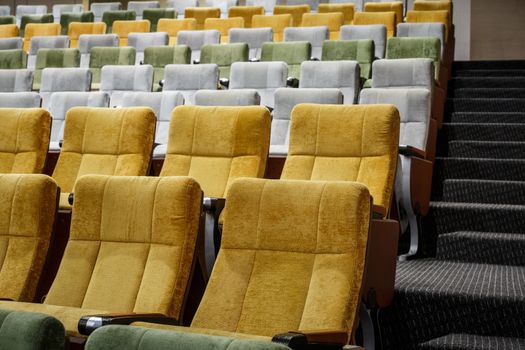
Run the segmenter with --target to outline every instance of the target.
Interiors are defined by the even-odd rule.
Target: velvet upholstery
[[[301,27],[315,27],[324,26],[328,27],[330,35],[329,36],[330,39],[339,39],[340,32],[340,28],[344,23],[344,18],[343,14],[338,12],[332,13],[305,13],[302,18]]]
[[[16,24],[16,19],[15,17],[8,14],[4,15],[0,15],[0,25],[11,24]],[[1,13],[1,9],[0,11]]]
[[[54,4],[52,7],[52,12],[55,24],[56,23],[61,23],[61,16],[64,14],[75,14],[75,15],[83,13],[85,7],[81,4]],[[92,20],[89,21],[93,22],[94,20],[94,15]],[[67,30],[67,25],[66,28]]]
[[[387,29],[387,37],[390,38],[395,36],[396,24],[396,17],[395,12],[359,12],[354,15],[354,25],[363,25],[380,24],[384,25]]]
[[[278,42],[283,41],[284,33],[285,28],[292,26],[293,19],[291,14],[282,14],[280,15],[254,15],[252,18],[252,28],[272,28],[273,34],[273,41]]]
[[[118,47],[119,43],[119,39],[117,35],[113,34],[81,34],[78,40],[78,48],[80,52],[81,56],[80,61],[80,67],[85,68],[90,66],[91,49],[94,47]]]
[[[45,68],[42,72],[42,77],[40,89],[40,95],[42,99],[42,107],[49,110],[49,105],[52,94],[56,92],[75,91],[85,92],[90,90],[91,82],[91,72],[86,68]]]
[[[92,89],[97,89],[100,87],[101,75],[101,70],[103,66],[110,65],[134,65],[136,53],[134,48],[130,47],[93,47],[90,52],[91,52],[90,56],[89,67],[92,73]]]
[[[414,3],[413,10],[416,11],[440,11],[444,10],[449,12],[450,16],[451,19],[453,15],[453,3],[454,2],[445,0],[441,1],[424,1],[416,0]]]
[[[323,45],[322,56],[322,61],[354,60],[359,62],[361,78],[366,79],[370,79],[372,72],[372,63],[374,60],[375,49],[373,40],[369,39],[365,40],[349,40],[329,41],[325,41]]]
[[[443,59],[445,40],[446,26],[442,23],[400,23],[397,28],[397,37],[430,37],[439,38],[441,45],[441,58]]]
[[[172,113],[166,157],[160,176],[190,176],[196,179],[201,186],[206,197],[225,198],[227,191],[233,180],[239,177],[262,177],[265,171],[268,152],[270,133],[270,113],[265,107],[257,106],[242,107],[220,106],[178,106]]]
[[[187,7],[184,12],[184,18],[194,18],[196,21],[196,29],[204,29],[204,23],[207,18],[221,18],[221,9],[217,7]]]
[[[129,33],[128,38],[128,45],[135,48],[136,52],[136,57],[135,64],[138,65],[142,64],[144,60],[144,51],[146,47],[155,46],[164,46],[168,45],[169,39],[168,34],[164,32],[152,33]]]
[[[198,0],[166,0],[166,7],[169,8],[174,8],[177,12],[177,18],[184,18],[184,14],[185,8],[190,7],[196,7],[200,6]]]
[[[4,38],[0,37],[0,51],[7,50],[22,49],[23,47],[23,39],[18,37],[16,37]]]
[[[39,91],[42,77],[42,72],[44,68],[71,68],[80,66],[80,53],[78,49],[40,49],[37,55],[34,76],[33,89]]]
[[[367,186],[375,204],[383,207],[388,211],[392,197],[395,177],[398,151],[400,119],[397,109],[392,105],[344,105],[340,106],[303,104],[293,109],[290,133],[290,144],[287,158],[280,179],[356,181]]]
[[[204,106],[243,106],[260,105],[261,99],[256,89],[238,89],[236,90],[230,89],[228,90],[200,90],[195,93],[195,105]]]
[[[90,11],[94,13],[95,17],[95,22],[100,22],[102,21],[103,13],[107,11],[114,11],[121,10],[122,4],[119,2],[105,2],[103,3],[91,3],[90,7]]]
[[[312,27],[289,27],[285,28],[284,33],[284,42],[301,41],[306,41],[310,43],[312,49],[311,53],[311,57],[316,59],[320,59],[322,54],[322,46],[325,40],[328,40],[330,36],[330,32],[327,26],[316,26]]]
[[[207,18],[204,23],[204,30],[212,30],[214,29],[219,31],[221,36],[219,40],[223,43],[228,43],[229,30],[233,28],[244,28],[244,19],[241,17],[234,17],[230,18]]]
[[[41,105],[41,100],[40,95],[36,92],[0,92],[0,108],[39,108]]]
[[[43,305],[0,301],[2,308],[40,312],[52,315],[64,323],[67,335],[78,335],[77,324],[80,316],[103,312],[122,313],[158,313],[177,318],[181,316],[185,292],[189,281],[201,212],[202,192],[197,182],[189,177],[153,177],[88,175],[79,179],[75,189],[75,199],[69,239],[57,275]]]
[[[51,118],[48,112],[43,109],[37,108],[1,108],[0,111],[0,140],[0,173],[41,173],[44,167],[46,157],[49,143],[51,124]]]
[[[419,58],[429,58],[433,60],[434,66],[435,79],[439,80],[440,73],[441,51],[441,44],[439,39],[435,38],[420,38],[414,37],[406,38],[408,37],[401,38],[397,37],[395,38],[390,38],[387,43],[386,54],[387,59]]]
[[[292,26],[300,26],[301,24],[303,14],[310,12],[310,6],[305,4],[303,5],[278,5],[274,6],[273,13],[275,15],[286,14],[290,14],[292,17]]]
[[[165,66],[169,64],[190,64],[191,51],[189,47],[185,45],[177,45],[175,46],[149,46],[144,49],[144,59],[143,63],[152,66],[154,71],[153,82],[153,91],[157,91],[161,89],[159,83],[164,77]]]
[[[244,28],[252,28],[252,17],[255,15],[264,15],[265,11],[263,6],[233,6],[228,9],[228,18],[240,17],[244,19]]]
[[[0,92],[4,93],[7,92],[18,92],[31,91],[33,79],[33,72],[27,69],[2,69],[0,72]]]
[[[365,12],[395,12],[395,25],[403,22],[403,18],[404,10],[403,2],[397,1],[390,2],[369,2],[364,5]]]
[[[350,25],[353,21],[355,10],[355,4],[349,3],[321,3],[318,7],[318,13],[331,13],[338,12],[343,14],[344,22],[345,25]]]
[[[89,23],[93,24],[94,20],[94,14],[91,12],[83,12],[79,13],[64,13],[59,17],[61,28],[61,35],[68,35],[70,23]],[[97,22],[100,23],[102,22]]]
[[[136,14],[136,19],[138,20],[142,20],[143,18],[143,12],[147,9],[156,9],[160,8],[160,4],[159,1],[129,1],[127,4],[127,10],[130,11],[134,11]]]
[[[117,10],[115,11],[105,11],[102,16],[102,20],[106,25],[106,33],[113,33],[113,23],[116,21],[132,21],[136,20],[136,13],[133,11]]]
[[[288,66],[288,76],[298,79],[300,78],[300,65],[301,63],[310,59],[312,50],[310,42],[283,42],[279,43],[264,43],[262,48],[261,61],[284,61]]]
[[[424,88],[432,92],[434,84],[434,75],[433,60],[424,58],[416,58],[412,59],[392,59],[375,61],[373,65],[372,88]]]
[[[237,43],[235,44],[212,44],[204,45],[201,49],[200,63],[205,64],[213,63],[218,65],[220,78],[229,78],[231,64],[235,62],[243,62],[248,61],[249,55],[249,46],[245,43]]]
[[[0,16],[9,16],[11,13],[11,7],[8,5],[1,5],[0,8]]]
[[[25,36],[26,28],[28,24],[49,24],[53,23],[53,16],[50,14],[37,14],[33,15],[26,15],[22,16],[21,21],[19,26],[20,36],[23,37]],[[58,23],[54,23],[58,25],[58,34],[60,31],[60,26]],[[40,35],[40,31],[44,29],[34,30]],[[56,35],[54,34],[41,34],[44,35]],[[36,34],[31,34],[34,35]]]
[[[104,34],[106,31],[106,24],[102,22],[92,23],[83,23],[78,22],[74,23],[70,23],[69,26],[68,35],[70,39],[70,48],[77,48],[79,45],[79,39],[80,35],[91,34]]]
[[[341,29],[340,40],[358,40],[371,39],[374,41],[375,57],[381,59],[385,58],[385,54],[387,38],[387,31],[386,26],[379,24],[377,25],[352,25],[342,26]]]
[[[219,82],[219,67],[215,64],[201,64],[197,65],[177,64],[170,64],[165,67],[164,82],[163,91],[179,91],[184,95],[185,104],[190,105],[194,105],[194,96],[197,91],[203,89],[217,89]]]
[[[177,19],[177,11],[171,8],[146,8],[143,12],[143,19],[150,21],[150,32],[157,32],[157,27],[159,20],[163,18],[170,19]]]
[[[16,23],[20,28],[21,24],[21,21],[23,16],[28,15],[43,15],[48,13],[47,6],[45,5],[17,5],[16,7],[15,14],[17,23]]]
[[[319,0],[284,0],[283,3],[283,4],[288,5],[302,5],[307,4],[312,12],[317,12],[318,10]]]
[[[31,38],[34,36],[56,36],[60,35],[60,24],[56,23],[29,23],[26,27],[23,35],[24,39],[24,50],[28,51],[30,47]],[[22,35],[22,31],[20,34]]]
[[[112,33],[117,34],[120,39],[119,46],[128,46],[128,36],[130,32],[137,33],[146,33],[150,31],[150,25],[149,21],[145,20],[117,20],[113,22]]]
[[[25,69],[27,64],[27,54],[24,50],[20,49],[16,49],[12,50],[0,50],[0,69]]]
[[[19,34],[19,30],[16,24],[4,24],[0,25],[0,38],[6,38],[17,37]]]
[[[180,19],[163,19],[165,18],[159,20],[157,27],[158,32],[167,32],[170,38],[169,41],[169,45],[173,45],[177,44],[177,35],[179,31],[184,30],[197,30],[197,22],[194,18]]]
[[[445,41],[448,41],[448,34],[451,28],[450,12],[443,10],[439,11],[407,11],[406,23],[441,23],[445,25]]]
[[[60,205],[65,208],[69,207],[68,198],[69,193],[73,191],[77,179],[86,174],[97,174],[125,176],[137,176],[146,175],[149,165],[153,142],[156,119],[153,111],[148,108],[121,108],[117,109],[103,108],[75,107],[68,110],[64,130],[64,139],[61,152],[53,174],[62,191]],[[126,129],[125,133],[120,131]]]
[[[177,37],[177,45],[185,45],[190,48],[191,52],[190,62],[200,61],[201,50],[204,45],[213,44],[219,44],[221,40],[221,33],[217,30],[183,30],[178,32]]]
[[[245,2],[246,6],[263,6],[265,11],[266,16],[267,15],[271,15],[273,11],[273,9],[277,2],[277,0],[246,0]]]
[[[153,67],[150,65],[132,65],[128,66],[124,65],[105,65],[101,71],[101,78],[100,91],[107,92],[110,96],[110,107],[118,107],[123,105],[124,94],[131,91],[152,92],[153,74]]]
[[[219,8],[220,10],[221,15],[222,19],[227,17],[228,9],[233,6],[238,6],[239,4],[239,0],[204,0],[201,4],[201,6],[205,6],[215,8]]]
[[[37,54],[40,49],[64,49],[69,48],[69,37],[64,35],[57,36],[35,36],[31,38],[29,51],[28,52],[28,60],[27,65],[28,69],[34,70],[36,66]]]
[[[253,59],[258,60],[260,59],[262,46],[264,42],[269,42],[273,41],[273,32],[271,28],[233,28],[229,30],[228,43],[247,43],[249,47],[249,57],[251,61]]]

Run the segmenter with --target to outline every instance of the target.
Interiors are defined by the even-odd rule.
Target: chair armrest
[[[175,325],[179,325],[179,321],[175,318],[171,318],[159,313],[132,313],[128,314],[110,314],[90,315],[82,316],[78,323],[78,330],[80,334],[89,335],[98,328],[108,325],[128,325],[134,322],[148,322],[160,324]]]
[[[316,57],[310,57],[309,61],[320,61],[320,59]]]
[[[387,211],[385,207],[379,205],[373,204],[372,207],[372,217],[378,219],[382,219],[386,217],[387,213]]]
[[[414,211],[424,216],[428,214],[431,193],[433,170],[433,162],[425,159],[417,158],[412,158],[410,164],[410,190],[411,204]]]
[[[298,88],[299,84],[299,80],[295,78],[291,77],[288,77],[286,81],[288,87]]]
[[[426,152],[422,150],[412,146],[406,145],[399,145],[399,146],[398,150],[400,154],[411,157],[415,157],[423,159],[427,158],[426,157]]]
[[[73,205],[74,201],[74,194],[72,191],[68,196],[68,203],[71,205]]]
[[[348,341],[348,333],[343,330],[328,330],[324,331],[310,331],[290,332],[276,335],[272,337],[272,342],[285,345],[294,350],[305,349],[312,349],[316,347],[320,349],[342,349]]]
[[[250,57],[249,62],[260,62],[260,59],[256,58],[251,58]]]
[[[164,79],[161,79],[159,82],[159,86],[162,87],[163,87],[164,83]]]
[[[225,198],[215,198],[205,197],[203,200],[204,218],[205,222],[204,229],[204,259],[205,267],[204,276],[206,279],[210,276],[219,249],[221,238],[221,228],[219,222],[220,215],[225,205]]]
[[[227,78],[220,78],[219,80],[219,84],[227,88],[229,87],[229,79]]]
[[[193,59],[193,64],[200,64],[200,60],[196,59],[194,61]]]

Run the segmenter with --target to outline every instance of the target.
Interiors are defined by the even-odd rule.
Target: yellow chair
[[[326,13],[339,12],[343,14],[344,18],[344,25],[348,25],[352,24],[354,16],[355,10],[355,4],[351,3],[321,3],[318,7],[318,13]]]
[[[354,16],[354,25],[360,25],[381,24],[386,26],[387,30],[387,37],[389,38],[395,36],[396,28],[396,16],[394,12],[357,12]]]
[[[306,4],[302,5],[277,5],[274,7],[273,14],[276,15],[285,14],[291,14],[293,19],[292,24],[294,26],[300,26],[302,21],[303,14],[310,12],[310,6]]]
[[[169,36],[169,45],[171,46],[177,44],[177,35],[179,31],[186,30],[197,30],[197,23],[196,19],[192,18],[180,19],[167,19],[163,18],[158,21],[157,30],[159,32],[167,32]]]
[[[336,12],[334,13],[304,13],[302,21],[301,26],[305,27],[320,26],[324,26],[328,27],[330,34],[330,39],[333,40],[339,39],[340,33],[340,28],[344,23],[344,14]]]
[[[58,194],[57,184],[48,176],[44,175],[0,174],[0,193],[2,197],[0,204],[0,253],[2,257],[0,264],[0,297],[18,301],[32,302],[42,273],[47,254],[56,213],[56,201]]]
[[[445,40],[447,43],[449,34],[451,27],[450,12],[446,10],[440,10],[436,11],[407,11],[406,23],[423,23],[432,22],[443,23],[445,26]]]
[[[88,22],[73,22],[69,24],[68,34],[70,41],[70,48],[78,48],[78,43],[80,35],[85,34],[106,34],[106,24],[103,22],[90,23]]]
[[[69,193],[73,192],[77,179],[87,174],[143,176],[147,174],[151,156],[156,120],[154,112],[148,108],[97,108],[77,107],[69,110],[65,121],[63,145],[53,174],[62,191],[60,203],[61,208],[70,208],[68,201]]]
[[[126,20],[124,21],[118,20],[113,22],[112,29],[112,33],[119,35],[120,42],[119,46],[127,46],[128,42],[128,37],[129,33],[135,32],[142,33],[150,33],[150,22],[147,20]]]
[[[376,2],[378,3],[372,2],[366,3],[364,8],[365,12],[394,12],[396,16],[395,19],[395,23],[396,25],[403,22],[403,14],[404,12],[403,3],[398,1],[394,1],[392,2]]]
[[[46,110],[39,108],[0,108],[0,173],[41,173],[44,167],[50,140],[51,124],[51,116]]]
[[[204,23],[207,18],[220,18],[221,14],[220,8],[216,7],[185,7],[184,18],[192,18],[196,19],[196,29],[200,30],[204,28]]]
[[[15,24],[2,24],[4,25],[0,25],[0,38],[3,38],[16,37],[19,35],[19,31],[17,25]]]
[[[56,36],[60,35],[61,27],[59,23],[30,23],[26,25],[24,32],[24,39],[23,48],[25,51],[29,51],[31,38],[34,36]]]
[[[413,10],[418,11],[437,11],[442,10],[449,11],[451,19],[453,16],[453,2],[449,0],[437,1],[426,1],[416,0],[414,3]]]
[[[78,322],[83,315],[115,313],[159,313],[171,317],[180,318],[186,290],[189,284],[199,224],[202,193],[198,184],[193,179],[186,177],[173,177],[169,178],[89,175],[80,178],[75,188],[74,213],[71,224],[70,236],[57,274],[43,304],[4,301],[0,301],[1,309],[22,310],[45,313],[57,317],[64,325],[68,336],[78,336]]]
[[[238,17],[242,17],[244,20],[244,28],[252,28],[252,17],[255,15],[264,15],[265,11],[263,6],[233,6],[228,9],[228,18]]]
[[[220,40],[222,44],[223,43],[228,43],[228,36],[230,28],[244,28],[244,19],[241,17],[234,17],[230,18],[207,18],[204,23],[204,30],[210,30],[214,29],[219,31],[221,36]]]
[[[278,42],[283,41],[284,35],[284,29],[287,27],[292,26],[293,19],[291,14],[284,14],[280,15],[254,15],[252,19],[252,28],[263,28],[268,27],[272,28],[273,32],[273,41]]]

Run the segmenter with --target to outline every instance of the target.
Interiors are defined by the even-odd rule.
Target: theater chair
[[[101,71],[104,66],[109,65],[134,65],[135,61],[136,52],[133,47],[93,47],[90,51],[89,68],[92,73],[92,82],[91,89],[96,90],[100,89],[101,77]]]
[[[260,97],[257,91],[253,89],[238,89],[234,90],[200,90],[195,93],[195,105],[202,106],[256,106],[260,105]]]
[[[172,8],[146,8],[143,12],[143,19],[150,21],[150,32],[157,32],[157,28],[159,20],[164,18],[169,19],[177,19],[177,11]]]
[[[274,15],[289,14],[292,16],[292,25],[297,27],[301,25],[302,19],[303,14],[310,12],[310,6],[306,4],[301,5],[278,5],[274,6],[273,13]]]
[[[6,92],[4,93],[0,93],[0,108],[39,108],[41,105],[41,98],[37,92]]]
[[[84,8],[82,4],[56,4],[52,6],[52,12],[55,24],[56,23],[60,23],[62,14],[78,14],[83,12]],[[94,19],[90,21],[93,22]],[[67,30],[67,25],[66,28]]]
[[[321,59],[322,50],[322,46],[325,40],[329,39],[330,34],[329,30],[327,26],[316,26],[314,27],[289,27],[285,28],[284,33],[284,42],[292,42],[296,41],[305,42],[309,42],[311,45],[311,58],[309,59],[316,60]]]
[[[375,49],[373,40],[370,39],[366,40],[348,40],[326,41],[323,43],[322,56],[321,61],[334,61],[347,60],[358,61],[360,69],[360,75],[362,80],[362,84],[368,84],[367,80],[371,78],[372,70],[372,63],[374,60]]]
[[[204,23],[207,18],[221,18],[221,9],[217,7],[186,7],[184,11],[184,18],[188,19],[192,18],[196,20],[196,27],[195,29],[199,30],[204,29]]]
[[[164,32],[168,33],[169,37],[169,44],[170,46],[178,44],[177,39],[178,32],[184,30],[197,30],[197,23],[194,18],[180,19],[167,19],[163,18],[158,21],[157,30],[159,32]]]
[[[249,61],[256,61],[260,60],[262,46],[264,42],[269,42],[273,41],[273,32],[271,28],[234,28],[229,31],[228,38],[228,43],[244,43],[248,44],[249,48]]]
[[[307,13],[303,14],[301,23],[301,27],[319,27],[321,26],[329,28],[329,38],[333,40],[339,39],[341,26],[344,24],[344,17],[342,13],[337,12],[333,13]]]
[[[30,92],[32,87],[33,77],[33,71],[26,69],[2,69],[0,72],[0,93],[26,92]]]
[[[306,4],[311,7],[310,8],[312,12],[317,12],[318,10],[319,2],[321,1],[317,0],[284,0],[283,3],[283,4],[288,5],[302,5]]]
[[[129,1],[127,5],[127,10],[130,11],[135,11],[137,20],[143,20],[143,12],[147,9],[155,9],[160,8],[160,4],[159,1]]]
[[[198,7],[199,5],[198,0],[166,0],[166,7],[169,8],[174,8],[177,12],[177,18],[183,18],[184,16],[184,12],[186,7]]]
[[[79,179],[75,188],[75,199],[70,237],[56,277],[43,304],[38,304],[8,301],[0,301],[0,308],[9,310],[39,312],[56,317],[65,327],[67,337],[79,336],[79,320],[86,315],[117,313],[122,314],[134,314],[139,320],[160,318],[165,322],[174,322],[169,317],[180,319],[194,259],[194,254],[201,212],[202,192],[197,182],[189,177],[170,177],[166,178],[148,177],[111,176],[89,175]]]
[[[217,89],[219,82],[219,70],[217,64],[201,64],[197,65],[177,64],[170,64],[165,67],[163,91],[178,91],[183,94],[185,103],[187,105],[195,105],[194,96],[197,91],[203,89],[212,90]]]
[[[27,68],[33,70],[35,69],[37,56],[39,49],[65,49],[69,48],[69,37],[64,35],[60,35],[58,36],[41,36],[43,37],[36,36],[31,38],[28,54]]]
[[[156,33],[130,33],[128,36],[128,45],[135,48],[136,52],[136,56],[135,65],[140,65],[144,63],[144,51],[147,47],[154,46],[167,46],[169,41],[169,37],[166,33],[162,32]]]
[[[220,33],[220,43],[228,43],[228,37],[230,29],[235,28],[244,28],[244,19],[241,17],[234,17],[232,18],[207,18],[204,23],[204,30],[218,30]]]
[[[385,54],[387,37],[387,30],[385,25],[379,24],[374,25],[346,25],[341,27],[340,40],[354,40],[373,39],[375,52],[374,50],[375,59],[381,59],[385,58]]]
[[[23,48],[23,39],[18,37],[6,38],[2,38],[0,32],[0,51],[6,50],[21,49]]]
[[[395,1],[389,2],[382,1],[378,2],[368,2],[364,4],[364,12],[395,12],[395,27],[398,24],[403,22],[404,15],[404,9],[403,2],[399,1]]]
[[[175,46],[149,46],[144,49],[144,64],[152,66],[154,71],[153,78],[153,91],[159,91],[162,89],[160,83],[164,78],[165,65],[174,64],[189,64],[190,62],[191,51],[189,47],[185,45],[177,45]]]
[[[2,108],[0,111],[0,144],[0,173],[16,173],[20,174],[27,173],[42,173],[45,163],[51,129],[51,118],[48,112],[43,109],[37,108]],[[24,127],[19,127],[19,125],[24,125]]]
[[[188,46],[191,51],[191,58],[189,63],[200,63],[201,50],[204,45],[215,44],[220,44],[220,39],[221,35],[218,30],[182,30],[177,33],[177,45],[183,45]]]
[[[300,67],[301,63],[310,59],[312,51],[310,42],[281,42],[277,43],[273,43],[264,43],[262,48],[261,57],[261,62],[270,61],[280,61],[285,62],[288,66],[288,84],[292,86],[297,86],[300,79]]]
[[[80,67],[85,68],[89,68],[90,66],[91,49],[95,47],[118,47],[119,39],[117,35],[113,34],[82,34],[78,41],[78,47],[81,55],[80,62]],[[105,23],[104,26],[105,29]]]
[[[41,86],[42,76],[43,70],[46,68],[75,68],[80,66],[80,53],[78,49],[40,49],[37,54],[34,75],[33,90],[39,90]]]
[[[395,37],[396,23],[396,16],[394,12],[357,12],[354,16],[353,25],[371,25],[376,24],[384,25],[387,29],[387,38]]]
[[[112,33],[119,35],[119,46],[128,46],[128,37],[130,33],[150,33],[150,25],[149,21],[145,20],[117,20],[113,22]]]
[[[342,3],[320,3],[318,7],[318,13],[331,13],[338,12],[343,14],[344,25],[348,25],[352,24],[355,12],[355,4],[348,2],[344,2]]]
[[[102,16],[102,20],[100,20],[106,24],[106,33],[113,33],[113,25],[115,21],[136,21],[136,13],[133,11],[115,10],[117,11],[105,11]]]
[[[42,72],[42,83],[40,89],[40,95],[42,99],[42,108],[49,109],[50,102],[52,94],[56,92],[65,92],[76,91],[83,92],[90,91],[91,79],[91,72],[85,68],[45,68]]]
[[[280,15],[254,15],[252,18],[252,28],[271,28],[273,33],[273,42],[279,42],[283,41],[284,33],[285,28],[292,26],[293,19],[291,14],[282,14]]]
[[[107,11],[114,11],[121,10],[122,4],[119,2],[105,2],[103,3],[91,3],[90,7],[90,11],[93,12],[95,17],[94,22],[100,22],[102,21],[103,13]]]
[[[15,49],[11,50],[0,50],[0,69],[25,69],[27,65],[27,54],[25,50],[19,49]]]
[[[217,64],[219,71],[219,75],[220,79],[229,80],[230,74],[230,67],[235,62],[244,62],[248,61],[249,55],[249,46],[245,43],[239,43],[237,44],[211,44],[205,45],[201,48],[200,63],[203,64]]]
[[[60,35],[60,24],[56,23],[28,23],[25,28],[24,32],[20,31],[20,36],[23,36],[24,40],[24,44],[23,47],[26,52],[29,51],[31,39],[34,36],[56,36]]]
[[[0,26],[0,38],[11,38],[18,37],[19,33],[19,31],[18,27],[14,24],[3,24],[1,25]]]
[[[239,4],[239,0],[205,0],[203,4],[203,6],[207,6],[215,8],[220,8],[221,17],[223,18],[227,17],[229,7],[238,6]]]
[[[43,15],[48,13],[46,5],[17,5],[16,8],[16,12],[15,10],[16,16],[17,26],[21,27],[21,21],[23,16],[28,15]]]
[[[23,15],[19,26],[20,32],[20,36],[25,38],[26,34],[26,28],[29,23],[33,25],[38,24],[38,26],[34,27],[32,31],[30,31],[30,35],[28,38],[29,41],[32,36],[37,35],[41,36],[44,35],[60,35],[60,23],[54,23],[52,14],[36,14],[34,15]],[[52,26],[48,25],[50,24],[55,24]],[[40,24],[47,24],[43,26]],[[39,30],[35,30],[36,27]]]
[[[94,14],[91,12],[81,12],[79,13],[64,13],[58,18],[61,26],[61,35],[68,35],[70,23],[87,23],[94,24]],[[98,22],[101,23],[103,22]]]
[[[265,13],[264,6],[233,6],[228,9],[228,18],[232,18],[239,17],[243,18],[244,22],[244,28],[252,28],[252,17],[255,15],[264,15]]]
[[[264,15],[272,15],[273,9],[277,2],[277,0],[245,0],[246,6],[260,6],[264,7],[264,11],[265,11]]]

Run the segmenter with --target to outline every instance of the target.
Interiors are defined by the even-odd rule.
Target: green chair
[[[219,69],[219,77],[222,79],[229,79],[231,64],[235,62],[246,62],[249,58],[249,46],[245,43],[237,43],[233,44],[208,44],[201,47],[200,63],[205,64],[213,63],[218,65]]]
[[[19,33],[20,37],[24,37],[24,33],[26,25],[30,23],[53,23],[54,19],[52,14],[42,14],[40,15],[26,15],[22,16],[20,24]]]
[[[167,64],[190,64],[191,51],[189,47],[185,45],[177,45],[175,46],[154,46],[146,47],[144,51],[144,64],[152,65],[154,69],[153,87],[153,91],[159,91],[161,90],[159,82],[164,78],[164,69]]]
[[[37,54],[33,84],[33,90],[40,90],[42,71],[45,68],[72,68],[80,66],[80,51],[77,49],[40,49]]]
[[[370,39],[364,40],[333,40],[325,41],[323,44],[321,60],[326,61],[353,60],[359,62],[361,79],[367,80],[371,78],[372,68],[372,64],[374,59],[375,53],[374,41]]]
[[[27,66],[27,53],[22,49],[14,49],[12,50],[0,50],[0,69],[25,69]]]
[[[114,21],[127,20],[134,20],[136,19],[136,15],[135,11],[131,11],[120,10],[116,11],[107,11],[103,13],[102,18],[102,22],[106,23],[106,33],[112,33],[112,26]]]
[[[161,18],[176,19],[178,15],[177,10],[170,8],[146,8],[143,12],[143,19],[150,21],[150,32],[157,32],[157,26],[158,22]]]
[[[82,12],[80,13],[62,13],[61,18],[60,16],[61,33],[62,35],[66,35],[68,34],[69,24],[73,22],[94,22],[94,16],[93,12]]]
[[[90,88],[98,90],[100,86],[101,70],[104,65],[134,65],[136,53],[135,48],[131,47],[93,47],[91,50],[89,66],[92,73],[92,84]]]
[[[0,16],[0,25],[9,24],[16,24],[16,20],[15,16]]]
[[[311,58],[311,43],[304,41],[297,41],[295,42],[273,42],[275,43],[267,42],[262,44],[261,61],[284,61],[288,66],[288,76],[295,79],[300,79],[300,66],[302,62],[307,61]]]
[[[429,58],[433,60],[434,64],[435,79],[439,82],[440,71],[441,44],[439,38],[407,37],[394,37],[387,40],[386,57],[388,59],[419,58]]]

